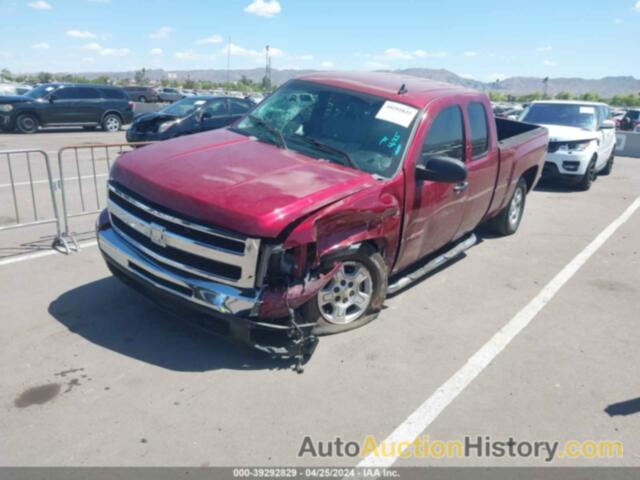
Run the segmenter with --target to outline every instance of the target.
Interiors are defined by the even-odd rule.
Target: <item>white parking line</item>
[[[451,377],[442,385],[385,439],[384,443],[399,445],[400,442],[406,442],[407,448],[447,407],[508,345],[536,316],[544,307],[589,259],[632,215],[640,206],[639,196],[622,214],[607,227],[568,264],[521,310],[484,345]],[[395,463],[401,452],[396,449],[396,456],[382,457],[371,453],[359,463],[357,467],[389,467]]]
[[[14,184],[16,187],[23,186],[27,186],[31,183],[27,181],[22,182],[17,182]],[[34,180],[33,183],[34,185],[39,184],[44,184],[48,183],[48,179],[41,180]],[[66,182],[78,180],[78,177],[69,177],[64,179]],[[8,188],[12,186],[9,182],[5,184],[0,184],[0,188]],[[93,178],[93,175],[86,175],[79,178],[82,179],[89,179]],[[96,177],[105,177],[109,174],[103,173],[105,174],[96,174]],[[57,178],[53,180],[54,184],[58,184],[61,179]]]
[[[0,260],[0,266],[3,266],[44,257],[56,254],[63,254],[54,248],[49,250],[41,251],[28,254],[19,255],[10,257]],[[84,242],[81,242],[77,245],[81,248],[90,247],[97,245],[97,240],[89,240]]]

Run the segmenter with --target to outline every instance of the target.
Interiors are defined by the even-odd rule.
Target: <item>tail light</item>
[[[135,103],[133,101],[129,101],[128,103],[129,109],[133,110]]]

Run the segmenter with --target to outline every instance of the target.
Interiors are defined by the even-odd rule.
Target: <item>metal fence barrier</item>
[[[0,223],[0,231],[53,223],[56,224],[58,237],[61,231],[60,220],[55,192],[56,186],[53,179],[49,157],[44,150],[10,150],[0,151],[0,159],[5,158],[8,183],[2,183],[0,190],[0,195],[5,196],[4,189],[9,189],[11,200],[9,210],[4,212],[4,206],[9,205],[3,201],[3,209],[2,214],[14,214],[15,218],[6,217],[11,221]],[[42,161],[40,167],[44,166],[46,175],[45,179],[40,178],[34,179],[34,162]],[[22,181],[17,178],[16,166],[26,164],[26,180]],[[46,184],[48,192],[37,193],[37,185]],[[45,213],[45,207],[50,201],[50,206]],[[22,187],[28,187],[26,192],[22,191]],[[23,168],[19,173],[25,174]],[[43,202],[42,194],[46,195]]]
[[[65,252],[69,254],[71,250],[78,250],[78,244],[70,228],[69,219],[91,214],[96,214],[106,205],[106,181],[113,160],[122,153],[136,147],[150,144],[151,142],[134,143],[78,145],[64,147],[58,151],[58,168],[62,207],[61,218],[61,224],[55,244],[64,248]],[[104,181],[98,179],[103,177]]]

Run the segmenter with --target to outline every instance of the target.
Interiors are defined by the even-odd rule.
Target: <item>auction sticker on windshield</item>
[[[384,120],[401,126],[407,128],[413,120],[418,110],[415,108],[399,103],[391,101],[385,101],[385,102],[376,115],[376,119]]]

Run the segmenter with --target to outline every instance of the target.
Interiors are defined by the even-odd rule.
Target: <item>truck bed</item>
[[[541,172],[548,145],[548,132],[545,128],[526,123],[504,119],[496,118],[496,127],[500,160],[495,192],[489,211],[488,216],[492,216],[502,209],[511,197],[517,181],[523,174],[531,176],[530,181],[531,188],[536,184]]]

